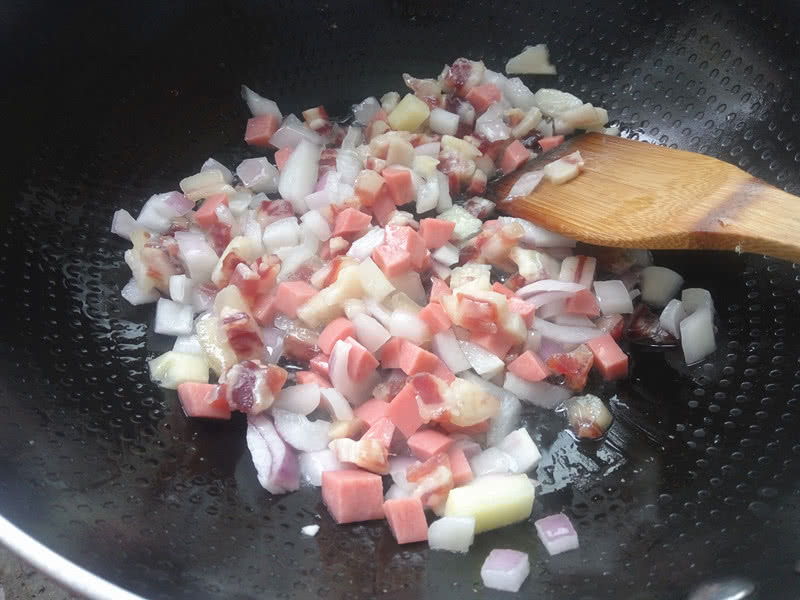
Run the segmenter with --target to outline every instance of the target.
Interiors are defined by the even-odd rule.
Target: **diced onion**
[[[328,436],[330,422],[323,420],[310,421],[305,415],[273,407],[272,411],[275,427],[282,438],[285,441],[298,451],[309,452],[324,450],[327,446],[329,441]]]
[[[163,298],[158,300],[156,311],[154,331],[160,334],[176,336],[181,335],[187,335],[191,334],[193,327],[193,311],[191,305],[182,304]]]
[[[481,567],[481,579],[485,587],[504,591],[517,592],[530,573],[530,563],[527,553],[506,549],[493,549]]]
[[[683,279],[681,275],[670,269],[664,267],[654,266],[650,266],[642,270],[642,300],[647,303],[658,308],[666,306],[670,299],[674,297],[680,289],[683,283]]]
[[[686,364],[692,364],[701,360],[716,350],[716,344],[714,335],[713,316],[710,310],[704,307],[698,309],[680,322],[680,338]]]
[[[537,533],[540,539],[551,556],[567,551],[577,549],[579,546],[578,536],[568,517],[562,513],[558,513],[538,520],[534,522]]]
[[[623,282],[619,280],[611,280],[609,281],[594,281],[594,289],[599,307],[603,315],[623,314],[633,313],[633,305],[629,294]]]
[[[319,406],[320,400],[320,387],[315,383],[306,383],[283,388],[272,406],[275,408],[300,414],[307,415],[314,411]]]

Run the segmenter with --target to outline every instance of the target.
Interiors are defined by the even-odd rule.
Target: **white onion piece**
[[[709,291],[701,288],[687,288],[682,291],[681,299],[683,307],[687,314],[690,314],[701,308],[707,308],[713,316],[715,309],[713,300]]]
[[[391,456],[389,459],[389,473],[395,485],[408,492],[413,491],[417,484],[408,482],[406,476],[407,471],[410,466],[419,462],[415,458],[408,456]]]
[[[431,143],[421,144],[415,148],[415,154],[419,156],[427,156],[438,157],[441,150],[441,142],[429,142]]]
[[[335,420],[344,421],[348,421],[354,419],[354,414],[350,405],[347,400],[339,391],[334,388],[320,388],[321,399],[320,404]]]
[[[548,49],[545,44],[539,44],[535,46],[526,46],[521,53],[508,60],[505,67],[506,73],[511,74],[537,74],[556,75],[556,68],[550,62]]]
[[[172,300],[181,304],[191,304],[192,288],[192,280],[183,274],[169,276],[169,293]]]
[[[279,436],[273,424],[264,414],[254,416],[249,414],[246,439],[257,473],[259,483],[270,493],[279,494],[297,490],[299,486],[299,462],[296,455]]]
[[[193,311],[191,305],[181,304],[164,298],[160,298],[157,303],[154,331],[159,334],[176,336],[181,335],[188,335],[192,333],[193,325]]]
[[[553,320],[558,316],[565,313],[566,309],[566,298],[563,297],[553,300],[552,299],[538,309],[536,314],[537,318],[549,320]],[[556,294],[555,292],[551,294]]]
[[[369,313],[382,325],[386,328],[390,328],[392,313],[392,311],[387,310],[381,303],[371,299],[365,299],[365,305]]]
[[[281,270],[278,277],[279,281],[285,280],[289,277],[302,265],[316,254],[319,242],[314,238],[313,240],[306,238],[300,246],[279,248],[275,253],[281,260]]]
[[[543,180],[544,174],[542,170],[534,170],[526,173],[520,176],[510,189],[505,199],[510,200],[518,196],[526,196],[535,190],[541,182]],[[508,219],[511,217],[501,217],[502,218]]]
[[[457,132],[459,123],[459,115],[445,110],[441,108],[435,108],[430,112],[429,123],[431,130],[442,135],[448,135],[455,136]]]
[[[680,323],[688,315],[684,309],[682,302],[676,299],[673,299],[669,301],[659,317],[659,321],[662,328],[678,339],[680,339]]]
[[[556,315],[553,319],[554,324],[577,327],[595,327],[595,324],[587,317],[583,315],[567,314]]]
[[[288,217],[271,223],[264,228],[262,239],[263,248],[268,253],[273,253],[280,248],[290,247],[293,248],[299,243],[301,233],[298,221],[295,217]]]
[[[347,252],[347,255],[361,262],[369,258],[374,250],[384,242],[385,234],[385,229],[376,227],[369,230],[362,236],[353,242]]]
[[[381,108],[380,102],[374,97],[367,97],[360,103],[352,106],[352,111],[355,118],[355,122],[365,127],[371,121]]]
[[[219,193],[233,193],[233,188],[225,182],[224,174],[220,171],[215,169],[200,172],[185,178],[180,181],[180,188],[189,200],[195,201]]]
[[[319,146],[304,139],[297,146],[288,158],[280,175],[278,189],[282,197],[292,203],[296,213],[301,214],[306,211],[305,197],[312,193],[318,176],[318,166],[321,150]]]
[[[472,472],[475,477],[511,473],[515,473],[519,471],[517,464],[512,457],[495,447],[490,447],[468,461]]]
[[[306,384],[299,384],[281,389],[278,397],[275,401],[273,408],[279,409],[303,415],[307,415],[316,410],[320,403],[320,387],[315,383],[308,383]]]
[[[699,361],[716,350],[716,345],[714,336],[713,315],[707,308],[700,308],[680,322],[680,338],[686,364],[690,365]]]
[[[141,227],[159,233],[166,233],[169,229],[173,218],[184,215],[194,207],[194,203],[179,192],[170,192],[162,194],[156,194],[150,197],[142,208],[136,220]]]
[[[301,534],[307,536],[312,537],[316,536],[320,529],[319,525],[314,524],[312,525],[306,525],[301,528]]]
[[[538,248],[572,248],[576,246],[576,241],[556,233],[551,232],[524,219],[501,216],[497,220],[504,225],[515,222],[520,224],[523,228],[524,232],[522,240],[525,243]]]
[[[493,549],[481,567],[481,579],[485,587],[504,591],[517,592],[530,573],[530,565],[528,555],[514,550],[504,549]]]
[[[355,126],[349,126],[346,134],[343,139],[341,146],[341,150],[353,150],[361,144],[363,140],[363,131],[361,127]]]
[[[173,351],[183,353],[205,356],[203,348],[199,341],[198,337],[195,335],[190,335],[188,336],[179,336],[177,337],[173,346]]]
[[[228,168],[213,158],[209,158],[202,164],[200,173],[211,170],[216,170],[221,174],[225,183],[230,184],[233,182],[233,174]]]
[[[564,292],[554,291],[552,292],[546,292],[537,294],[528,299],[527,302],[532,305],[538,310],[540,308],[552,303],[566,300],[574,294],[570,292]],[[561,309],[557,310],[560,314]]]
[[[449,243],[447,243],[436,250],[431,254],[432,258],[448,267],[455,265],[459,262],[460,254],[459,249]]]
[[[366,305],[363,300],[355,298],[351,298],[344,301],[343,306],[346,318],[353,321],[357,315],[363,314],[367,314],[367,310]]]
[[[444,281],[448,281],[452,274],[452,272],[450,268],[436,260],[431,260],[431,270],[435,276]]]
[[[500,401],[500,406],[498,414],[490,420],[489,430],[487,432],[486,443],[490,446],[496,446],[500,444],[502,440],[518,427],[521,418],[522,406],[518,398],[510,392],[505,392],[499,397]]]
[[[385,494],[384,496],[384,500],[400,499],[407,498],[411,496],[411,492],[402,488],[396,484],[392,484]]]
[[[568,110],[582,106],[583,102],[575,96],[569,93],[550,88],[540,88],[534,95],[535,103],[545,114],[552,115],[567,111]]]
[[[524,286],[515,293],[522,298],[527,298],[536,294],[551,292],[566,292],[573,294],[579,291],[586,289],[584,285],[552,279],[544,279]]]
[[[548,409],[553,409],[568,399],[571,395],[570,390],[565,387],[553,385],[544,381],[536,382],[530,382],[518,377],[510,372],[506,372],[504,388],[522,400],[537,406]]]
[[[541,458],[540,452],[527,430],[523,427],[510,432],[496,447],[511,457],[517,465],[517,472],[527,472],[537,464]]]
[[[562,513],[558,513],[538,520],[534,522],[537,533],[540,539],[551,556],[567,551],[577,549],[579,546],[578,536],[568,517]]]
[[[535,107],[535,101],[533,92],[522,81],[518,76],[513,78],[505,78],[504,85],[501,89],[506,97],[513,106],[526,112]]]
[[[238,219],[240,227],[244,225],[246,221],[246,216],[245,214],[250,207],[253,196],[248,189],[244,191],[240,191],[228,196],[228,207],[232,215]]]
[[[488,393],[495,396],[500,399],[504,397],[507,393],[503,388],[481,377],[470,371],[460,374],[459,377],[476,384]]]
[[[448,330],[435,334],[432,340],[432,350],[437,356],[453,373],[457,374],[472,368],[464,353],[452,329]]]
[[[319,209],[332,204],[339,204],[338,186],[334,188],[325,188],[314,192],[305,197],[305,203],[308,209],[311,210]]]
[[[294,114],[290,114],[284,120],[280,128],[270,137],[270,144],[278,149],[289,148],[296,148],[303,140],[313,145],[322,146],[324,142],[320,135],[312,130],[304,123],[297,118]]]
[[[122,297],[132,305],[136,306],[155,302],[162,297],[154,287],[149,290],[142,290],[138,285],[135,279],[132,279],[122,288],[121,293]]]
[[[253,192],[260,193],[273,193],[278,191],[278,183],[279,173],[277,168],[269,162],[266,157],[244,159],[235,170],[243,185]]]
[[[486,379],[491,379],[502,372],[505,366],[504,362],[495,355],[475,344],[464,340],[459,340],[462,351],[473,369],[480,375]]]
[[[427,305],[427,298],[422,283],[420,275],[414,271],[409,271],[404,274],[391,278],[390,281],[397,290],[404,293],[415,302],[421,306]]]
[[[483,74],[481,84],[487,84],[492,85],[496,87],[502,92],[505,86],[506,80],[505,76],[489,69],[486,69]]]
[[[283,352],[285,335],[285,332],[273,327],[267,327],[263,329],[264,357],[265,363],[270,364],[277,364]]]
[[[351,320],[355,328],[357,340],[369,351],[373,353],[377,352],[391,337],[389,331],[385,328],[374,318],[364,313],[360,313],[353,316]]]
[[[600,329],[596,328],[563,326],[554,324],[538,318],[534,323],[534,328],[541,333],[545,337],[562,344],[581,344],[605,334]]]
[[[472,125],[475,120],[476,112],[474,106],[469,102],[464,102],[459,105],[457,112],[459,116],[459,121],[467,125]]]
[[[354,406],[358,406],[368,399],[376,383],[377,374],[375,371],[360,382],[353,381],[348,372],[348,359],[351,345],[339,339],[334,346],[329,359],[329,376],[334,388]]]
[[[274,101],[268,99],[261,96],[243,84],[241,90],[242,97],[246,102],[250,111],[253,116],[262,116],[270,114],[274,115],[281,121],[283,117],[277,105]]]
[[[618,280],[610,280],[608,281],[594,281],[594,290],[600,310],[603,315],[622,314],[633,313],[633,305],[627,289],[622,281]]]
[[[218,261],[218,257],[214,249],[210,246],[203,233],[178,231],[174,234],[179,250],[179,257],[186,267],[194,285],[197,286],[210,280],[213,271]]]
[[[328,221],[323,217],[319,211],[311,210],[301,216],[301,220],[314,234],[320,241],[326,241],[330,238],[332,233]]]
[[[437,171],[436,176],[439,182],[439,198],[436,210],[438,213],[442,213],[452,208],[453,206],[452,199],[450,193],[448,176],[440,171]]]
[[[112,219],[111,232],[127,240],[130,240],[130,234],[134,231],[142,228],[142,225],[135,220],[129,212],[123,209],[115,211]]]
[[[336,155],[336,170],[340,175],[340,182],[351,185],[355,182],[356,178],[363,167],[361,159],[357,153],[353,150],[339,149]]]
[[[468,437],[465,437],[456,441],[452,446],[461,449],[467,459],[474,457],[482,451],[480,444],[479,444]],[[450,437],[455,437],[455,433],[454,435]]]
[[[432,177],[426,181],[418,191],[416,205],[416,211],[418,214],[422,214],[437,208],[439,199],[439,184],[438,177]]]
[[[664,267],[654,266],[650,266],[642,270],[641,274],[642,280],[641,288],[643,301],[655,307],[660,308],[664,307],[677,293],[683,284],[683,277],[675,271]]]
[[[306,482],[317,487],[321,486],[321,477],[323,472],[329,471],[348,470],[356,467],[339,461],[334,452],[327,448],[319,451],[303,453],[299,455],[299,466],[302,479]]]
[[[428,545],[433,550],[443,550],[451,552],[466,553],[474,540],[475,521],[474,517],[443,517],[431,523],[428,529]]]
[[[431,333],[426,323],[417,316],[403,310],[396,310],[392,312],[388,327],[390,334],[395,337],[402,337],[418,345],[422,345],[431,338]]]
[[[275,427],[283,440],[299,451],[306,452],[320,451],[328,447],[330,422],[323,420],[310,421],[305,415],[273,407],[272,412]]]
[[[490,142],[494,142],[504,140],[509,138],[511,134],[511,130],[505,123],[503,119],[503,115],[505,108],[502,102],[495,102],[475,121],[475,132]]]

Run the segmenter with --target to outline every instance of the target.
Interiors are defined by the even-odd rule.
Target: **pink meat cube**
[[[277,311],[275,294],[269,294],[258,299],[253,309],[253,315],[258,324],[265,327],[272,325],[274,319]]]
[[[367,401],[358,407],[354,409],[355,416],[371,426],[380,419],[386,417],[390,403],[373,398]]]
[[[433,334],[439,333],[448,329],[453,325],[441,304],[434,302],[424,307],[418,314],[419,318],[426,323]]]
[[[486,333],[474,332],[470,334],[469,341],[482,347],[502,359],[507,355],[510,349],[515,343],[515,339],[509,334],[502,330],[495,333]]]
[[[228,206],[229,201],[226,194],[218,194],[207,197],[200,207],[195,213],[195,222],[200,226],[206,229],[219,222],[216,213],[216,208],[221,204]]]
[[[309,365],[312,371],[320,375],[321,376],[329,379],[330,376],[329,371],[329,356],[321,353],[316,355],[309,360]]]
[[[280,126],[280,122],[276,115],[270,114],[250,118],[247,122],[245,137],[246,143],[253,146],[264,147],[271,147],[270,139]]]
[[[224,394],[219,393],[220,385],[192,382],[185,382],[178,385],[177,393],[185,414],[190,417],[220,419],[227,420],[231,418],[231,411]]]
[[[364,381],[370,374],[375,372],[379,364],[378,360],[362,345],[352,337],[348,337],[345,341],[350,345],[350,350],[348,354],[347,368],[349,377],[357,382]]]
[[[330,322],[323,330],[320,334],[318,340],[318,346],[325,354],[330,355],[336,342],[340,340],[345,340],[346,338],[355,336],[355,328],[352,322],[344,317],[340,317]]]
[[[400,359],[402,349],[405,342],[404,338],[394,337],[388,340],[380,349],[380,359],[382,368],[387,369],[399,369],[401,364]]]
[[[496,292],[504,295],[510,299],[516,297],[516,294],[510,289],[504,285],[496,281],[492,286],[492,290]]]
[[[276,301],[275,305],[277,310],[290,317],[295,318],[297,314],[297,309],[305,303],[317,293],[317,290],[309,284],[303,281],[286,281],[279,284],[276,294]]]
[[[365,169],[360,172],[355,181],[354,192],[361,205],[366,206],[373,206],[384,187],[384,180],[382,176],[374,171]]]
[[[557,136],[553,136],[541,138],[539,141],[539,144],[543,151],[546,152],[554,148],[562,143],[565,139],[563,135],[559,135]]]
[[[514,296],[509,298],[508,303],[509,310],[520,315],[528,328],[532,327],[535,317],[535,307],[530,303],[518,297]]]
[[[454,439],[434,429],[426,429],[415,433],[406,440],[409,448],[415,457],[424,461],[441,452],[447,451],[454,442]]]
[[[334,227],[333,236],[353,239],[352,238],[357,234],[361,232],[367,228],[371,221],[371,216],[353,208],[346,208],[336,216]]]
[[[590,318],[595,318],[600,316],[600,312],[599,305],[595,296],[587,288],[576,293],[566,300],[565,309],[567,313],[574,314],[584,315]]]
[[[424,239],[413,229],[409,226],[397,226],[391,225],[386,227],[385,232],[385,245],[390,247],[405,250],[409,255],[412,268],[419,270],[423,267],[426,258],[428,254]]]
[[[626,376],[628,371],[628,357],[620,348],[614,339],[607,334],[600,337],[592,339],[586,343],[594,355],[594,359],[593,366],[596,367],[605,380],[610,380],[617,379]]]
[[[326,471],[322,473],[322,499],[332,516],[338,524],[380,519],[384,517],[383,504],[383,489],[381,476],[359,469],[354,470]]]
[[[300,371],[296,373],[296,380],[298,384],[315,383],[322,388],[329,388],[333,387],[328,379],[317,373],[309,371]]]
[[[392,278],[403,274],[410,270],[411,266],[411,256],[407,251],[400,248],[388,246],[387,244],[383,244],[374,249],[372,255],[372,259],[387,277]]]
[[[293,150],[291,147],[285,147],[275,152],[274,158],[275,158],[276,165],[279,170],[283,170],[285,164],[291,154]]]
[[[437,249],[447,243],[452,235],[455,228],[455,222],[441,219],[431,218],[421,219],[419,233],[425,242],[425,246],[429,249]]]
[[[393,213],[397,210],[393,200],[385,185],[375,198],[375,202],[371,207],[372,212],[380,226],[384,226],[387,224]]]
[[[531,152],[518,140],[514,140],[505,150],[501,158],[500,167],[504,174],[509,174],[526,162],[531,158]]]
[[[374,422],[362,436],[361,439],[374,439],[379,441],[384,447],[389,448],[392,442],[392,440],[396,427],[392,421],[387,417],[384,416]]]
[[[502,96],[501,92],[495,85],[489,84],[485,84],[472,87],[466,96],[466,100],[470,102],[478,113],[482,113],[486,111],[491,104],[500,100]]]
[[[392,532],[398,544],[402,544],[427,541],[428,527],[422,502],[418,497],[387,499],[382,506]]]
[[[431,371],[431,374],[448,383],[452,383],[455,379],[455,375],[450,370],[440,359],[437,366],[437,367]]]
[[[407,438],[417,431],[423,422],[419,412],[416,395],[416,390],[412,384],[407,383],[403,388],[393,399],[390,403],[386,416],[392,421],[400,432]]]
[[[454,481],[456,487],[467,484],[472,481],[474,477],[467,458],[463,450],[458,447],[451,447],[447,452]]]
[[[442,280],[435,277],[431,277],[432,285],[430,296],[430,303],[436,302],[438,303],[443,295],[449,295],[453,292],[448,285]]]
[[[401,347],[399,359],[400,369],[409,376],[420,373],[431,372],[436,369],[440,362],[438,357],[434,354],[406,340]]]
[[[538,355],[529,350],[527,350],[516,359],[508,365],[508,371],[519,377],[528,381],[535,382],[545,379],[550,373],[550,371]]]
[[[411,173],[409,170],[396,167],[386,167],[381,173],[388,191],[396,206],[401,206],[412,202],[415,198],[415,193]]]

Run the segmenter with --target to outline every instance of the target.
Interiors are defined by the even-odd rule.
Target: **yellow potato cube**
[[[482,152],[477,147],[465,140],[448,135],[444,135],[441,140],[441,144],[443,148],[449,148],[458,152],[467,158],[473,158],[481,156]]]
[[[431,156],[423,155],[418,155],[413,159],[412,170],[413,170],[427,179],[436,174],[437,167],[439,163],[438,159]]]
[[[474,480],[470,484],[450,490],[443,514],[447,517],[474,517],[476,533],[498,528],[527,519],[530,515],[535,495],[535,489],[532,481],[524,474],[515,475],[487,475]]]
[[[427,104],[409,92],[402,100],[401,100],[387,118],[389,124],[394,130],[414,131],[430,116],[430,110]]]

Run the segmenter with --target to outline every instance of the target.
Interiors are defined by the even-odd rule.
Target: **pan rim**
[[[100,577],[81,567],[45,546],[0,515],[0,542],[22,559],[71,591],[92,600],[147,600],[141,596],[132,593]]]

